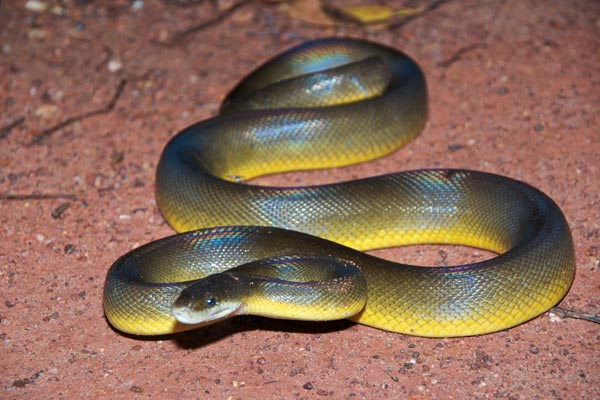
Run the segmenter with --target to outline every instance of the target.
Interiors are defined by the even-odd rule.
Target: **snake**
[[[552,199],[529,184],[500,175],[464,169],[426,169],[405,171],[326,184],[302,186],[269,186],[247,181],[258,176],[284,172],[346,166],[391,154],[421,133],[428,119],[428,92],[424,73],[414,60],[395,48],[365,40],[333,37],[304,42],[267,61],[241,80],[225,98],[217,115],[185,128],[171,138],[163,150],[157,166],[155,186],[157,205],[165,219],[178,233],[143,245],[121,256],[108,270],[104,287],[103,308],[110,325],[123,333],[137,335],[164,335],[202,327],[240,315],[299,320],[322,321],[345,319],[386,331],[426,337],[472,336],[501,331],[523,323],[549,310],[566,295],[575,276],[574,241],[564,214]],[[492,251],[495,256],[477,262],[445,266],[416,266],[376,257],[367,250],[418,244],[460,245]]]

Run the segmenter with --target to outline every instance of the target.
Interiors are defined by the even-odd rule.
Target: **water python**
[[[171,139],[162,153],[156,172],[156,195],[158,206],[171,227],[182,233],[146,244],[120,257],[108,271],[104,291],[104,311],[111,324],[120,331],[141,335],[160,335],[186,330],[242,314],[315,321],[348,318],[359,323],[394,332],[433,337],[477,335],[506,329],[531,319],[553,307],[567,292],[574,276],[575,264],[571,233],[562,212],[549,197],[525,183],[489,173],[450,169],[408,171],[331,184],[302,187],[265,187],[240,182],[254,177],[277,172],[349,165],[389,154],[420,133],[427,119],[427,88],[423,72],[413,60],[395,49],[363,40],[332,38],[303,43],[265,63],[238,84],[224,101],[219,115],[186,128]],[[487,249],[499,255],[488,260],[464,265],[431,268],[396,263],[361,252],[368,249],[425,243],[455,244]]]

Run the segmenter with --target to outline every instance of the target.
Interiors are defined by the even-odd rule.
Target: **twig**
[[[600,316],[595,314],[589,313],[573,310],[564,309],[560,307],[554,307],[549,311],[555,314],[562,318],[570,318],[586,320],[587,321],[600,324]]]
[[[222,21],[233,13],[237,9],[248,2],[247,0],[240,0],[229,7],[213,18],[207,21],[201,23],[184,29],[173,34],[167,39],[161,43],[166,44],[173,44],[177,41],[181,40],[190,35],[196,33]]]
[[[16,119],[16,120],[1,128],[0,129],[0,139],[5,139],[3,138],[7,137],[11,130],[20,125],[25,121],[25,117],[20,117]]]
[[[438,63],[438,67],[439,66],[443,68],[447,68],[454,63],[462,58],[463,55],[475,49],[482,47],[482,45],[480,44],[472,44],[474,45],[467,46],[462,48],[457,51],[450,57],[445,60]]]
[[[414,20],[414,19],[419,18],[433,11],[451,0],[435,0],[426,6],[422,11],[418,13],[413,15],[407,16],[398,22],[390,25],[389,29],[393,30],[398,29],[406,25]]]
[[[32,138],[29,145],[36,145],[41,144],[51,136],[55,132],[71,124],[93,116],[106,113],[111,112],[122,93],[126,83],[125,78],[119,82],[114,95],[107,105],[99,109],[95,110],[79,115],[68,118],[62,122],[54,126],[44,130]]]
[[[204,2],[204,0],[160,0],[164,3],[168,5],[172,5],[177,7],[184,8],[195,6],[200,4]]]
[[[0,200],[18,201],[31,200],[38,200],[61,199],[68,199],[73,201],[77,200],[77,195],[73,194],[58,193],[54,194],[2,194],[0,193]]]

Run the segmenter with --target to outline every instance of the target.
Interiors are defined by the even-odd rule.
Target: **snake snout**
[[[236,279],[231,274],[225,273],[220,273],[205,278],[197,282],[191,286],[183,290],[171,307],[171,313],[178,322],[185,324],[199,324],[206,323],[233,316],[241,308],[242,304],[239,293],[239,284]]]

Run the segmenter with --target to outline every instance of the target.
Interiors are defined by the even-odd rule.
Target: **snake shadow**
[[[289,333],[312,334],[321,334],[345,330],[357,324],[353,322],[346,320],[319,322],[273,319],[264,317],[250,316],[239,316],[228,320],[225,320],[215,324],[178,334],[170,335],[169,339],[174,340],[177,345],[183,349],[197,349],[220,341],[232,335],[258,330]],[[162,340],[168,339],[161,336]]]
[[[153,341],[173,340],[181,349],[197,349],[220,341],[230,336],[258,330],[288,333],[313,334],[322,334],[343,331],[357,324],[349,320],[323,321],[318,322],[310,321],[286,320],[255,316],[238,316],[214,324],[183,332],[168,335],[148,336],[131,334],[122,332],[115,328],[107,321],[107,325],[117,334],[134,340]]]

